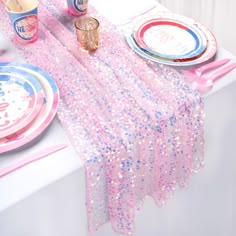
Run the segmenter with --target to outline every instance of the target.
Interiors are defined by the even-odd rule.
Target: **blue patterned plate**
[[[154,55],[164,58],[169,59],[181,59],[192,58],[197,56],[204,52],[207,46],[207,40],[204,34],[196,27],[183,22],[172,19],[160,17],[160,18],[149,19],[140,23],[136,24],[133,30],[133,36],[135,40],[137,45],[143,50]]]
[[[36,116],[39,112],[41,108],[43,103],[44,93],[41,85],[35,77],[23,71],[19,70],[15,68],[9,69],[0,66],[0,138],[6,137],[17,132],[29,124]]]
[[[4,138],[0,138],[0,153],[1,153],[15,149],[24,145],[31,141],[41,134],[48,126],[51,122],[55,116],[57,111],[59,99],[59,91],[56,83],[54,79],[47,73],[41,69],[33,65],[24,63],[0,63],[0,67],[4,68],[10,71],[17,68],[19,70],[23,73],[29,74],[35,78],[40,84],[43,89],[44,95],[44,101],[39,113],[31,123],[22,130],[9,137]]]

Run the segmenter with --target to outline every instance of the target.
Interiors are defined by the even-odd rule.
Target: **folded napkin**
[[[86,173],[86,189],[89,232],[93,233],[103,224],[110,221],[114,231],[124,235],[134,234],[134,227],[135,211],[140,208],[146,196],[152,196],[158,206],[164,206],[168,198],[173,196],[177,184],[182,188],[188,187],[190,176],[201,168],[204,162],[203,116],[204,102],[197,92],[191,90],[183,81],[181,77],[174,69],[143,60],[129,48],[121,31],[114,26],[93,7],[89,5],[89,14],[98,18],[101,24],[100,45],[96,52],[91,54],[80,50],[77,42],[73,24],[73,18],[67,14],[66,5],[59,0],[42,0],[39,9],[39,39],[32,44],[20,45],[15,41],[11,32],[5,11],[1,7],[0,12],[4,17],[0,28],[12,41],[19,53],[27,61],[36,65],[49,72],[57,82],[60,90],[61,98],[58,114],[60,120],[78,153],[85,163]]]

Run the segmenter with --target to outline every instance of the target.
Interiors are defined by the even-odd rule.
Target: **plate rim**
[[[207,39],[207,47],[205,51],[197,58],[188,61],[180,60],[173,60],[162,58],[158,58],[148,55],[137,46],[133,46],[134,42],[132,38],[132,28],[126,33],[125,37],[128,44],[131,48],[134,51],[142,57],[146,58],[148,60],[155,62],[160,63],[171,66],[181,67],[190,66],[194,66],[205,62],[209,60],[214,57],[217,51],[217,41],[213,33],[204,25],[199,22],[198,22],[191,18],[177,14],[173,13],[159,12],[159,15],[155,14],[155,16],[151,15],[147,17],[145,17],[145,19],[155,17],[166,17],[179,21],[184,20],[188,20],[189,24],[193,24],[194,26],[199,28],[206,37]],[[143,19],[138,19],[138,21],[145,20]],[[209,46],[211,46],[210,50]]]
[[[33,105],[32,109],[20,118],[18,123],[12,124],[9,128],[5,128],[1,130],[0,138],[3,138],[13,134],[19,131],[29,124],[37,115],[39,112],[43,103],[44,95],[43,90],[40,84],[37,79],[33,76],[24,72],[23,73],[19,70],[14,68],[10,71],[9,70],[5,70],[5,68],[1,67],[0,70],[0,75],[8,75],[13,78],[16,79],[22,80],[29,85],[33,92],[33,99],[34,97]]]
[[[140,23],[136,23],[136,24],[133,28],[133,33],[135,40],[140,48],[144,49],[157,56],[169,59],[184,59],[194,57],[200,54],[206,49],[207,45],[207,40],[205,35],[198,31],[200,30],[193,26],[195,25],[193,25],[189,24],[183,21],[181,21],[165,17],[154,17],[156,18],[148,19],[145,21]],[[162,23],[167,23],[164,25],[169,25],[178,27],[178,25],[184,27],[180,27],[183,29],[193,37],[196,43],[197,47],[182,55],[168,54],[159,53],[159,52],[152,49],[145,43],[143,38],[142,37],[142,30],[149,25],[155,23],[153,24],[162,25]],[[195,37],[193,35],[194,33]]]
[[[23,146],[29,143],[39,136],[42,132],[43,133],[52,121],[56,115],[58,108],[59,104],[60,94],[58,86],[56,82],[49,73],[48,73],[42,69],[32,64],[16,62],[8,62],[6,63],[0,63],[0,66],[2,66],[18,68],[21,70],[28,71],[28,74],[29,73],[33,72],[43,77],[40,77],[50,86],[51,90],[50,92],[53,97],[52,101],[50,105],[50,106],[43,107],[41,112],[43,112],[47,113],[43,120],[41,120],[41,123],[36,126],[33,131],[31,131],[29,135],[16,140],[10,140],[7,142],[0,144],[1,149],[0,153],[3,153],[14,150]],[[28,129],[27,129],[23,131],[23,134],[27,133]],[[29,123],[30,126],[34,122],[36,121],[34,119],[30,125]],[[19,134],[22,135],[22,133]]]

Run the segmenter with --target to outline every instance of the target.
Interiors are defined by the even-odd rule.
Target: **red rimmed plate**
[[[199,30],[195,27],[191,25],[184,22],[176,21],[172,19],[162,17],[158,17],[144,21],[136,24],[133,30],[133,36],[137,44],[141,49],[158,56],[163,58],[172,59],[182,59],[191,58],[195,57],[199,55],[206,49],[207,45],[207,41],[205,35]]]
[[[0,138],[8,136],[22,129],[30,123],[36,116],[39,112],[41,108],[43,103],[44,93],[42,88],[40,84],[36,78],[31,75],[21,71],[14,68],[11,70],[7,70],[4,68],[0,68]]]
[[[181,15],[169,13],[161,12],[153,16],[149,16],[141,19],[138,19],[139,24],[142,24],[142,22],[146,22],[148,20],[159,17],[163,18],[167,18],[173,20],[183,22],[187,22],[191,25],[195,27],[202,32],[205,36],[207,40],[207,46],[205,51],[196,57],[187,59],[171,59],[160,57],[141,49],[137,43],[132,35],[133,35],[133,31],[127,34],[126,35],[127,42],[130,47],[137,53],[141,56],[149,60],[160,63],[173,66],[191,66],[203,63],[215,56],[217,49],[217,42],[213,34],[207,27],[196,21],[190,18]]]

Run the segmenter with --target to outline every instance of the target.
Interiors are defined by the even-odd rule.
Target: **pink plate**
[[[0,138],[6,137],[17,132],[29,124],[36,116],[39,112],[41,108],[43,101],[44,95],[43,90],[40,84],[36,78],[31,75],[21,71],[14,68],[10,70],[6,70],[6,68],[1,67],[0,70]]]
[[[205,50],[207,45],[207,41],[205,35],[195,27],[183,22],[178,22],[167,18],[158,17],[146,21],[142,24],[138,24],[134,29],[133,35],[135,40],[140,47],[140,48],[160,57],[172,59],[179,59],[190,58],[195,57],[199,55]]]
[[[168,19],[174,22],[182,22],[186,23],[187,22],[193,28],[194,28],[203,34],[204,34],[207,40],[207,46],[204,52],[197,56],[192,58],[180,59],[172,59],[168,58],[160,57],[151,53],[141,49],[135,40],[133,36],[133,31],[126,35],[126,38],[129,45],[133,50],[141,56],[149,60],[160,63],[173,66],[191,66],[195,65],[200,64],[207,61],[212,58],[216,54],[217,48],[217,42],[213,34],[208,28],[192,19],[184,16],[171,13],[161,12],[158,13],[153,16],[152,15],[138,19],[138,22],[133,26],[136,27],[154,18],[159,18],[157,17]]]
[[[40,135],[48,126],[56,115],[59,99],[59,91],[56,83],[51,76],[44,71],[37,67],[29,64],[17,63],[0,63],[0,68],[3,67],[9,70],[9,71],[13,68],[17,68],[25,73],[33,75],[40,83],[43,89],[45,96],[44,102],[40,111],[33,121],[27,126],[25,128],[14,134],[4,138],[0,138],[0,153],[6,152],[15,149],[24,145],[28,143]]]

